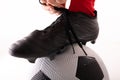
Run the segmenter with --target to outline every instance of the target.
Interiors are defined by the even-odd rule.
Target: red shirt
[[[95,14],[94,13],[95,9],[94,8],[94,4],[95,0],[71,0],[70,7],[69,5],[69,10],[75,12],[82,12],[87,14],[90,15],[94,16]]]

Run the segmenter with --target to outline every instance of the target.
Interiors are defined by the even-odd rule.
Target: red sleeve
[[[75,12],[82,12],[87,14],[90,15],[94,16],[95,14],[94,13],[95,9],[94,8],[94,4],[95,0],[71,0],[70,7],[69,5],[69,10]]]

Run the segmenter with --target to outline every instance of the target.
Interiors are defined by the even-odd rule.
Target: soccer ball
[[[109,80],[109,78],[107,70],[103,62],[99,56],[91,49],[89,47],[83,46],[83,47],[87,53],[88,55],[89,56],[85,56],[85,55],[81,48],[76,44],[74,44],[75,52],[75,54],[73,54],[73,50],[72,50],[71,46],[68,46],[68,49],[64,52],[56,56],[54,60],[50,60],[50,59],[46,57],[47,58],[41,58],[36,60],[36,63],[35,63],[37,67],[36,66],[35,70],[37,74],[33,74],[32,80]]]

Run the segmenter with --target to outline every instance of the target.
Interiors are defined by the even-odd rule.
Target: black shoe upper
[[[34,59],[40,57],[47,57],[55,53],[59,53],[61,48],[64,48],[65,46],[70,44],[69,42],[68,35],[66,35],[66,29],[65,31],[66,26],[70,26],[66,24],[68,23],[66,22],[64,12],[61,16],[56,19],[52,24],[43,30],[36,30],[32,32],[29,36],[24,39],[18,44],[18,42],[14,44],[13,48],[12,46],[11,54],[14,56],[23,58],[32,59],[32,58]],[[68,13],[70,14],[66,15],[68,17],[70,25],[72,26],[76,34],[76,35],[80,41],[81,42],[86,43],[87,41],[91,41],[96,39],[98,34],[98,27],[96,19],[93,19],[79,13],[75,14],[76,13]],[[75,39],[73,37],[72,33],[69,34],[72,36],[72,43],[76,43]]]

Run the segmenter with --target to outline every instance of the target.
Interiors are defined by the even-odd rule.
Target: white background
[[[21,39],[26,36],[31,32],[36,29],[43,29],[53,22],[54,21],[56,17],[55,15],[51,15],[47,12],[43,10],[39,4],[38,0],[0,0],[0,80],[30,80],[29,76],[31,76],[28,74],[31,74],[35,65],[28,62],[26,61],[28,60],[13,57],[9,55],[10,53],[11,44],[20,39]],[[98,53],[103,60],[108,70],[110,78],[110,80],[120,80],[120,69],[119,71],[120,65],[120,35],[119,37],[120,33],[120,15],[119,6],[120,8],[119,0],[96,0],[95,7],[97,9],[98,13],[98,18],[100,29],[100,31],[98,39],[95,45],[88,44],[89,48],[90,47]]]

